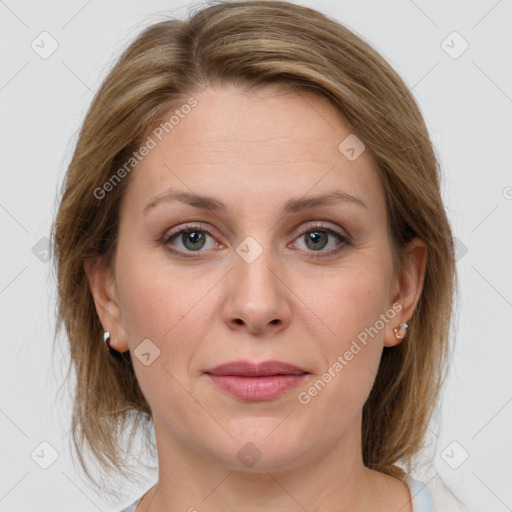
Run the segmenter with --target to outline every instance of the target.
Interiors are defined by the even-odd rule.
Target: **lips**
[[[258,363],[246,361],[236,361],[225,363],[207,371],[205,373],[213,375],[222,376],[259,377],[277,375],[296,375],[307,374],[308,372],[299,367],[286,362],[269,360]]]
[[[292,364],[279,361],[266,361],[259,363],[244,361],[235,361],[220,365],[205,372],[212,382],[222,391],[241,400],[250,401],[267,401],[279,397],[300,384],[309,373],[301,368]]]

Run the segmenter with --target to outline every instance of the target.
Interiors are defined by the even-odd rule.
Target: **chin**
[[[298,447],[304,446],[304,436],[300,434],[297,423],[279,418],[273,417],[256,417],[252,416],[230,421],[226,428],[231,435],[226,434],[219,438],[209,437],[203,440],[205,449],[215,458],[231,469],[237,471],[264,472],[290,469],[298,464],[304,455]]]

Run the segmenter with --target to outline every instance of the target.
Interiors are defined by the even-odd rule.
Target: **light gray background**
[[[319,0],[300,2],[330,14],[374,45],[414,90],[432,136],[444,172],[443,195],[459,248],[458,267],[461,284],[461,298],[456,325],[456,344],[450,376],[446,386],[440,422],[431,426],[432,465],[416,475],[437,492],[442,479],[467,503],[461,510],[502,512],[512,509],[512,444],[510,440],[512,417],[511,337],[512,303],[512,170],[510,159],[512,128],[512,0],[422,2],[409,0],[377,1]],[[0,224],[1,228],[0,303],[2,336],[0,423],[0,511],[110,511],[130,503],[152,484],[156,474],[142,472],[140,487],[126,489],[126,500],[117,506],[105,502],[91,490],[72,465],[68,444],[70,400],[62,385],[64,352],[52,358],[54,301],[44,243],[55,211],[55,198],[71,154],[77,130],[93,95],[113,60],[142,27],[159,20],[167,12],[182,16],[190,6],[172,1],[110,1],[88,0],[33,2],[19,0],[0,0],[0,30],[2,61],[0,72],[1,154]],[[30,47],[33,41],[42,48],[42,31],[46,31],[59,43],[56,51],[45,60]],[[51,462],[51,449],[40,443],[47,442],[56,450],[57,459],[45,470],[39,465]],[[446,510],[446,499],[438,497],[438,511]],[[470,46],[459,56],[464,43],[455,30]]]

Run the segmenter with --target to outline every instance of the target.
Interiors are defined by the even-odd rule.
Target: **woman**
[[[339,23],[314,10],[284,1],[220,2],[197,11],[188,21],[168,20],[149,27],[125,51],[100,88],[85,119],[64,184],[60,208],[53,227],[59,295],[59,322],[67,329],[77,381],[72,434],[81,463],[92,480],[84,456],[87,447],[106,470],[129,476],[120,436],[131,424],[130,439],[141,425],[155,432],[159,482],[125,511],[307,510],[428,512],[435,509],[427,489],[412,476],[415,455],[420,451],[444,375],[456,278],[452,237],[440,194],[437,162],[421,113],[403,81],[369,45]]]

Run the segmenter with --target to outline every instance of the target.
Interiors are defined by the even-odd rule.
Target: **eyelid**
[[[344,230],[346,234],[342,233],[340,230],[340,228],[333,224],[325,221],[311,221],[308,225],[308,223],[298,231],[299,236],[316,229],[329,231],[333,232],[342,237],[348,240],[352,237]]]
[[[180,225],[165,232],[163,237],[164,243],[168,243],[169,240],[174,236],[183,232],[196,230],[199,231],[203,231],[207,233],[211,236],[217,231],[210,227],[209,227],[202,223],[193,221],[194,222],[185,223],[184,225]]]

